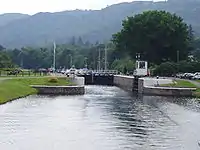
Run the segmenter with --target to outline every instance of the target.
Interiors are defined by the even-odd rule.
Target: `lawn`
[[[181,87],[184,88],[182,87],[189,88],[196,88],[196,86],[190,82],[185,80],[175,80],[174,83],[170,84],[164,84],[160,86],[171,87]]]
[[[33,88],[30,87],[30,85],[53,85],[57,86],[72,85],[74,84],[70,83],[69,79],[64,77],[60,78],[48,77],[42,77],[40,78],[15,78],[1,81],[0,84],[0,104],[2,104],[12,100],[30,95],[35,94],[37,94],[37,90]],[[55,81],[56,79],[56,83]]]
[[[196,97],[200,98],[200,88],[197,87],[189,81],[183,80],[174,80],[176,81],[172,84],[167,84],[161,85],[159,86],[169,87],[173,87],[188,88],[197,88],[197,90],[193,92],[193,96]]]

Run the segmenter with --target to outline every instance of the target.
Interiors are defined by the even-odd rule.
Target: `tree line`
[[[164,11],[146,11],[141,14],[126,18],[122,23],[122,29],[118,33],[114,34],[110,42],[104,43],[96,42],[96,44],[92,44],[88,41],[84,41],[81,37],[75,38],[74,36],[68,44],[58,44],[56,50],[56,68],[70,68],[73,64],[77,68],[87,67],[90,69],[96,69],[100,63],[101,69],[104,69],[105,54],[105,50],[107,51],[108,67],[110,69],[115,69],[122,72],[133,71],[135,64],[136,56],[138,53],[142,56],[140,59],[148,61],[152,69],[153,67],[157,74],[162,74],[162,68],[171,68],[168,66],[175,66],[171,64],[182,62],[183,64],[179,66],[179,71],[187,71],[187,69],[181,69],[182,66],[193,65],[200,62],[200,38],[195,37],[191,25],[186,24],[180,16]],[[14,65],[24,68],[29,69],[48,68],[52,67],[53,61],[53,46],[40,48],[28,47],[24,47],[20,49],[7,50],[1,46],[0,47],[1,67],[10,67]],[[174,73],[174,69],[169,69],[168,75]],[[188,67],[189,72],[194,67]],[[183,62],[193,62],[187,64]],[[164,64],[165,67],[160,67]]]

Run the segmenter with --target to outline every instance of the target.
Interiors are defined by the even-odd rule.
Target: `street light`
[[[54,40],[54,51],[53,64],[53,71],[55,74],[56,66],[56,45]]]
[[[24,47],[20,50],[20,53],[18,55],[19,58],[21,55],[20,66],[22,69],[23,67],[23,57],[24,51],[22,49],[24,49]]]

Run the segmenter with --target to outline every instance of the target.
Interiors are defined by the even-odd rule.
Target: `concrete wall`
[[[181,88],[165,87],[155,87],[155,84],[156,86],[158,81],[158,84],[169,84],[173,82],[171,79],[152,79],[151,81],[151,78],[140,78],[138,82],[138,92],[139,94],[150,95],[168,96],[192,96],[194,90],[195,92],[196,88]]]
[[[168,79],[160,78],[159,79],[153,78],[140,78],[138,81],[138,92],[139,94],[150,95],[168,96],[192,96],[194,90],[197,90],[194,88],[181,88],[163,87],[156,87],[156,85],[167,84],[173,83],[173,81],[172,79]],[[118,75],[114,76],[114,85],[115,85],[127,91],[133,92],[134,81],[134,77],[129,76],[125,76]]]
[[[85,78],[83,77],[74,77],[76,78],[71,77],[70,80],[70,81],[76,85],[80,86],[84,86],[85,84]]]
[[[85,94],[85,90],[84,86],[42,86],[32,85],[34,86],[30,86],[37,89],[38,90],[38,94],[56,95],[81,95]]]
[[[150,78],[146,77],[148,78],[142,78],[144,82],[144,86],[154,86],[164,84],[168,84],[173,83],[173,80],[171,79],[158,78],[160,79],[153,78]]]
[[[131,91],[132,93],[133,89],[134,81],[134,77],[130,76],[115,75],[114,78],[113,83],[114,81],[114,85],[119,87],[127,91]]]
[[[193,90],[197,90],[194,88],[178,88],[162,87],[146,87],[148,86],[144,87],[143,92],[143,94],[148,95],[152,95],[167,96],[192,96],[193,92]]]

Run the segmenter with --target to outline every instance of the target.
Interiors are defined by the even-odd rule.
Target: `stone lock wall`
[[[138,92],[139,94],[150,95],[167,96],[192,96],[194,90],[197,90],[194,88],[182,88],[164,87],[160,87],[156,85],[167,84],[171,83],[174,81],[171,79],[166,79],[162,78],[158,79],[154,78],[140,78],[138,81]],[[115,85],[127,91],[133,92],[134,86],[134,77],[132,76],[126,76],[116,75],[118,76],[114,76],[114,85]]]
[[[114,77],[114,81],[113,81],[115,86],[117,86],[127,91],[131,91],[132,93],[133,89],[134,81],[134,77],[130,76],[115,75]]]
[[[38,94],[56,95],[81,95],[85,94],[85,90],[84,86],[36,86],[38,85],[34,86],[36,85],[32,86],[32,87],[37,89],[38,90]]]

